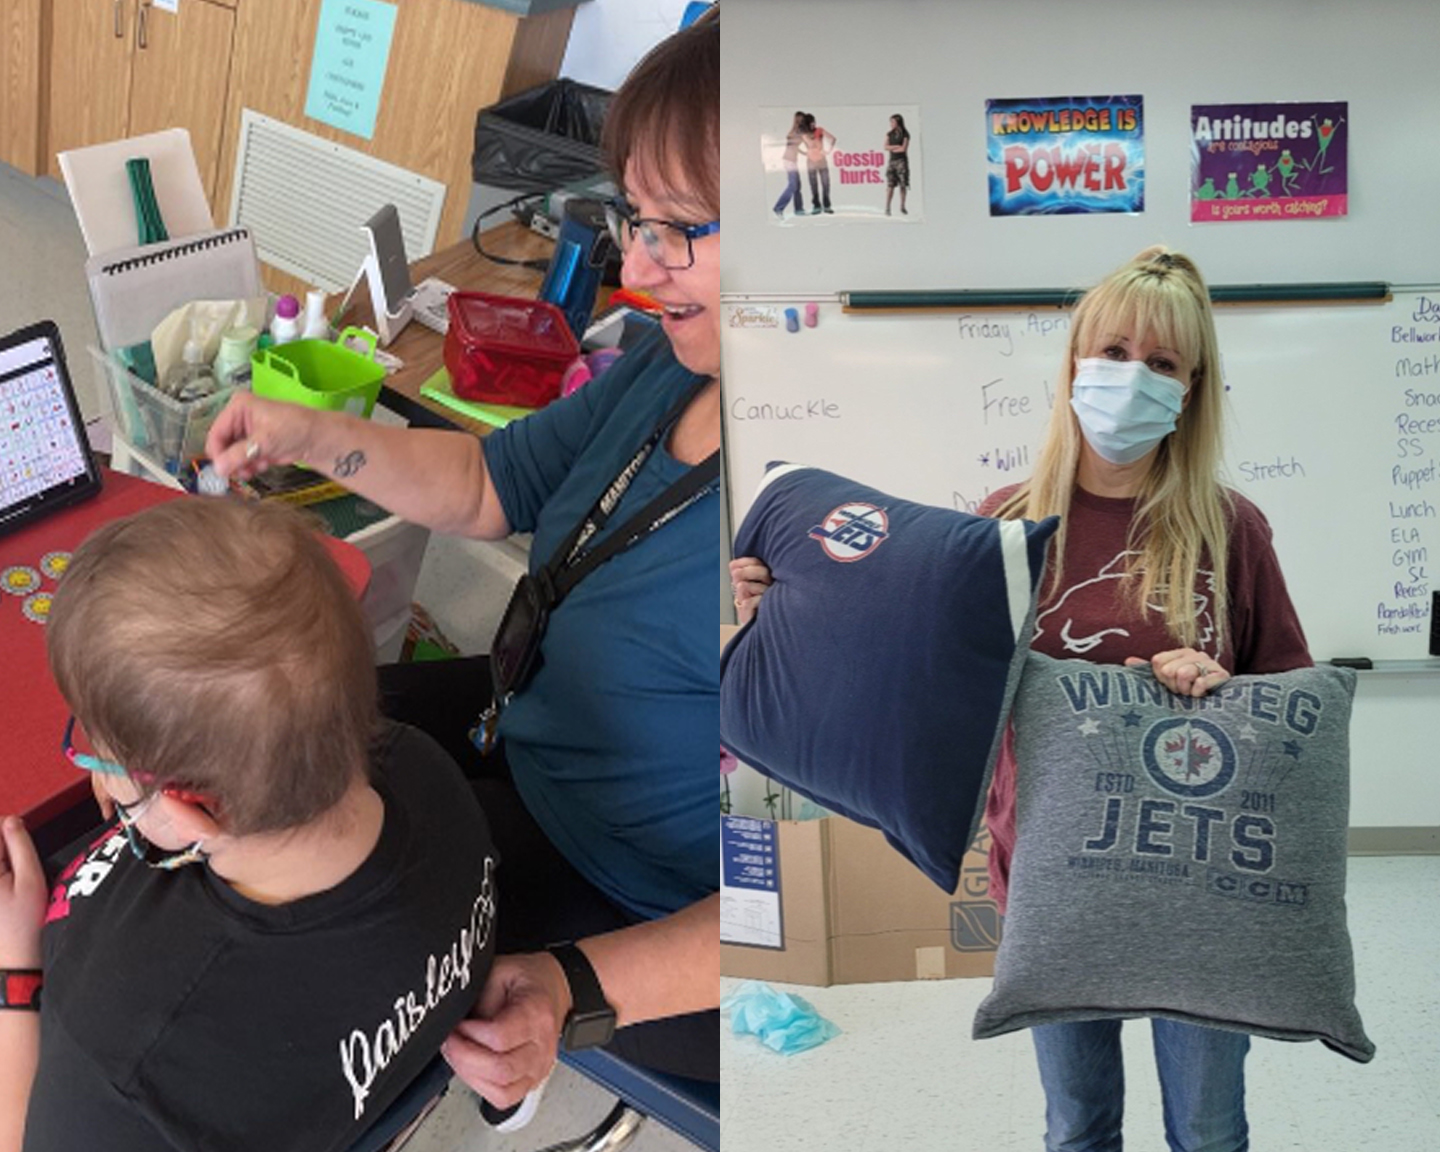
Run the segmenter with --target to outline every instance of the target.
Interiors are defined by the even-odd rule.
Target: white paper
[[[784,948],[779,865],[779,850],[774,821],[748,817],[721,816],[720,842],[721,854],[721,942],[779,949]]]

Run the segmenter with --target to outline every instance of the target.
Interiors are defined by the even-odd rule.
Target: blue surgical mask
[[[1080,360],[1072,385],[1071,404],[1086,440],[1102,458],[1116,465],[1130,464],[1142,458],[1174,430],[1183,406],[1185,387],[1179,380],[1153,372],[1142,361],[1117,361],[1097,358]]]

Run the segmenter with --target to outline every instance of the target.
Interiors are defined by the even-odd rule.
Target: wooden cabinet
[[[137,0],[63,0],[52,5],[50,108],[47,163],[50,175],[61,178],[55,153],[127,136],[129,97]]]
[[[215,203],[235,21],[234,10],[212,2],[181,2],[177,16],[141,4],[130,96],[130,121],[126,134],[131,136],[177,127],[187,127],[208,198]]]
[[[57,154],[65,150],[174,127],[188,128],[206,193],[214,203],[222,142],[235,16],[233,9],[207,0],[183,0],[175,14],[155,7],[149,0],[57,0],[53,5],[47,166],[51,175],[59,177]]]
[[[0,0],[0,161],[31,175],[42,171],[42,120],[44,63],[46,52],[44,37],[44,5],[42,0]]]

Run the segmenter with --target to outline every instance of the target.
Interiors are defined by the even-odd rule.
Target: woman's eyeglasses
[[[695,225],[658,219],[640,217],[632,205],[621,196],[605,201],[606,220],[612,237],[623,252],[627,250],[638,233],[649,257],[666,270],[686,270],[694,265],[693,241],[720,232],[720,220]]]

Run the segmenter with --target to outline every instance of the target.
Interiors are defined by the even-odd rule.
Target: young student
[[[495,857],[484,818],[461,772],[431,739],[413,728],[380,724],[370,631],[344,578],[303,516],[281,506],[193,499],[175,501],[103,527],[78,549],[57,593],[46,635],[53,675],[74,713],[62,746],[118,820],[62,873],[48,899],[32,844],[16,821],[6,821],[0,863],[0,965],[42,980],[38,1012],[0,1010],[0,1151],[48,1152],[81,1149],[341,1150],[350,1147],[429,1061],[476,1000],[492,960]]]

